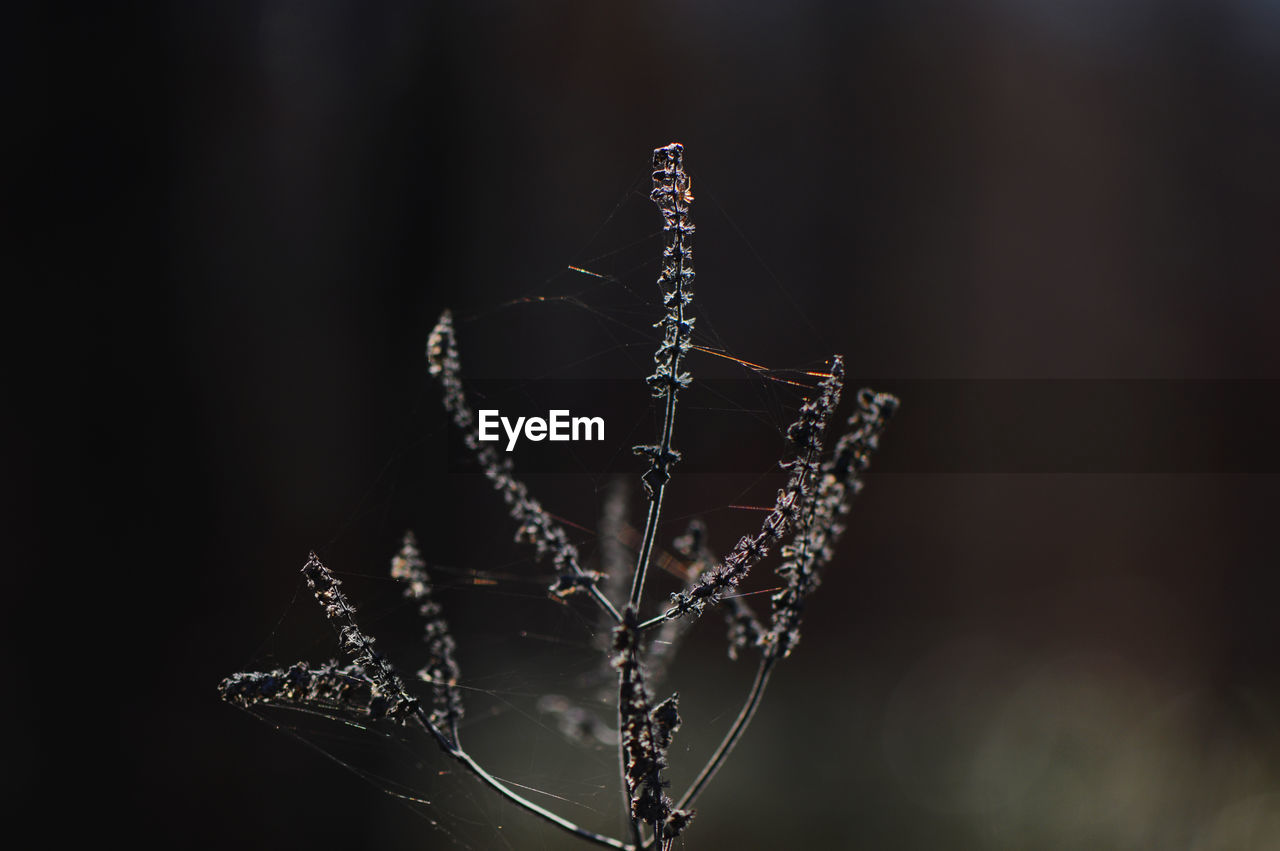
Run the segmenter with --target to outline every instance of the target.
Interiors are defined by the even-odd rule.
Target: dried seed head
[[[416,710],[417,701],[407,694],[403,683],[384,658],[373,650],[374,641],[360,630],[354,618],[356,610],[348,601],[341,589],[341,583],[315,554],[311,553],[302,573],[328,618],[338,632],[340,648],[353,656],[353,660],[375,685],[380,693],[392,701],[388,714],[403,721]]]
[[[674,846],[675,840],[689,824],[695,814],[694,810],[673,809],[663,828],[661,838],[661,851],[670,851]]]
[[[285,670],[237,673],[221,682],[219,692],[223,700],[248,708],[259,704],[312,710],[328,714],[348,715],[374,719],[402,712],[397,706],[396,700],[387,698],[359,665],[340,666],[334,661],[313,670],[304,662],[299,662]]]
[[[624,621],[615,632],[616,657],[614,663],[620,673],[619,688],[620,737],[624,766],[624,775],[632,817],[637,821],[649,823],[658,835],[673,811],[674,803],[665,792],[668,783],[661,775],[667,764],[667,753],[673,733],[679,725],[676,696],[669,698],[656,707],[651,707],[649,694],[645,686],[643,669],[639,657],[637,621],[634,607],[628,607],[624,614]]]
[[[673,613],[699,616],[709,606],[717,603],[744,579],[750,568],[768,554],[773,544],[781,540],[808,506],[813,494],[822,448],[822,438],[831,415],[838,404],[844,377],[842,358],[835,356],[828,376],[820,385],[817,393],[802,404],[796,420],[788,430],[792,454],[780,464],[789,474],[786,486],[779,491],[774,507],[766,517],[759,532],[751,536],[744,536],[719,565],[707,572],[690,588],[672,595]]]
[[[392,560],[391,576],[406,583],[405,595],[415,600],[424,623],[424,637],[428,650],[427,664],[417,672],[417,678],[432,685],[432,707],[430,718],[433,726],[451,733],[464,715],[462,699],[458,685],[460,672],[456,659],[456,646],[440,606],[433,596],[433,587],[412,531],[407,531],[404,536],[401,549]]]
[[[658,282],[663,294],[665,314],[655,327],[662,329],[663,337],[654,355],[655,370],[646,380],[654,396],[668,400],[664,421],[668,423],[673,415],[677,393],[691,382],[691,375],[680,366],[690,347],[695,319],[685,314],[693,299],[693,272],[691,241],[694,228],[689,218],[689,206],[693,199],[690,180],[683,167],[683,146],[677,142],[654,150],[651,198],[661,211],[666,236],[662,269]],[[681,456],[670,444],[670,430],[665,428],[660,445],[640,445],[632,448],[650,461],[642,480],[646,493],[652,499],[670,477],[672,468]]]
[[[822,477],[810,511],[798,528],[795,543],[783,549],[783,560],[776,572],[785,580],[785,586],[772,596],[773,614],[771,628],[761,640],[771,653],[786,657],[799,641],[805,599],[819,586],[821,569],[830,561],[836,542],[844,531],[842,517],[848,512],[850,499],[862,489],[859,475],[867,469],[884,427],[897,408],[898,400],[888,394],[876,393],[864,388],[858,392],[856,409],[848,420],[846,432],[837,442],[831,458],[821,466]]]
[[[653,722],[654,740],[656,747],[664,756],[670,746],[674,734],[681,724],[681,720],[678,710],[678,692],[660,703],[651,710],[650,715]]]
[[[465,445],[475,456],[482,470],[506,504],[517,525],[515,540],[534,546],[536,560],[550,559],[558,573],[586,577],[587,573],[581,566],[578,550],[569,540],[566,532],[528,491],[527,486],[512,475],[513,465],[509,458],[500,454],[489,444],[480,442],[475,426],[475,416],[466,398],[460,377],[460,363],[451,313],[446,309],[441,315],[429,338],[427,350],[429,372],[441,384],[443,405],[462,434]],[[564,589],[558,580],[551,588],[552,595],[562,596]]]

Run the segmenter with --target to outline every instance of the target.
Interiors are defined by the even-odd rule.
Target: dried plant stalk
[[[428,662],[418,673],[418,679],[432,684],[432,700],[431,723],[448,730],[456,742],[458,725],[464,714],[459,687],[460,671],[455,656],[456,646],[440,606],[434,599],[431,582],[417,545],[416,538],[411,531],[405,533],[401,549],[392,561],[391,576],[406,583],[405,595],[417,601],[419,614],[423,620],[424,640],[428,647]]]
[[[781,541],[807,509],[822,450],[822,436],[832,413],[838,404],[843,382],[843,360],[836,355],[828,377],[820,385],[818,395],[802,404],[797,420],[788,428],[788,438],[794,450],[793,456],[780,463],[789,473],[787,483],[778,493],[774,506],[755,535],[744,536],[719,565],[703,574],[693,586],[672,596],[673,607],[662,615],[642,625],[647,628],[670,618],[688,615],[699,616],[709,607],[719,602],[746,577],[751,567],[767,556],[774,545]]]
[[[388,717],[393,703],[357,663],[341,667],[334,661],[313,670],[306,662],[299,662],[286,669],[278,669],[267,672],[248,672],[236,674],[219,684],[219,693],[223,699],[246,708],[261,704],[296,708],[329,714],[348,715],[371,720]]]
[[[476,418],[466,398],[460,377],[460,363],[451,311],[444,310],[428,338],[427,353],[429,372],[441,385],[444,406],[461,432],[466,446],[477,458],[483,471],[508,506],[511,517],[517,522],[516,540],[533,545],[537,559],[550,557],[559,575],[550,592],[561,598],[586,588],[598,603],[618,622],[622,616],[597,586],[600,574],[582,568],[578,549],[570,542],[564,529],[529,492],[525,484],[513,477],[513,461],[481,442],[475,424]]]
[[[693,347],[692,188],[679,143],[654,150],[652,198],[662,215],[665,240],[660,278],[664,313],[658,325],[662,334],[647,383],[663,412],[656,444],[633,447],[648,463],[640,480],[649,503],[629,583],[625,574],[629,553],[621,538],[627,525],[625,490],[615,484],[608,493],[601,530],[601,571],[587,570],[566,531],[514,475],[512,461],[478,439],[475,414],[466,400],[452,315],[444,310],[427,341],[428,372],[440,383],[443,405],[517,525],[516,540],[531,545],[538,560],[550,560],[557,574],[550,593],[561,601],[583,591],[599,605],[599,646],[617,677],[617,738],[629,842],[595,833],[527,799],[479,765],[461,744],[459,726],[464,713],[456,648],[415,537],[408,532],[390,568],[421,615],[428,661],[417,677],[431,687],[428,712],[355,621],[356,611],[333,573],[313,553],[301,571],[351,661],[312,667],[300,661],[287,669],[234,674],[218,686],[222,699],[247,709],[271,706],[421,728],[450,757],[508,801],[568,833],[596,845],[628,851],[669,850],[691,821],[694,801],[723,764],[755,714],[776,664],[797,647],[805,600],[813,593],[844,529],[843,518],[898,401],[892,396],[861,389],[843,433],[828,453],[825,438],[845,384],[843,362],[837,355],[815,393],[804,401],[787,432],[786,480],[757,533],[743,536],[725,557],[718,560],[706,544],[705,528],[696,520],[674,546],[688,562],[687,583],[658,614],[644,620],[639,613],[656,547],[665,493],[680,455],[672,443],[680,393],[692,380],[685,361]],[[733,724],[689,789],[674,802],[664,776],[673,737],[681,722],[676,694],[654,704],[650,688],[662,679],[684,633],[707,609],[725,606],[730,657],[754,646],[760,657],[755,679]],[[771,596],[771,616],[767,627],[736,591],[751,569],[778,548],[781,557],[776,570],[785,585]],[[544,695],[539,708],[557,715],[568,732],[604,742],[599,722],[561,696]]]

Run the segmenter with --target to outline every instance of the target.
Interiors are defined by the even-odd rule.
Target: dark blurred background
[[[1274,415],[1280,306],[1280,8],[1264,0],[1131,0],[791,3],[294,3],[21,6],[7,13],[6,217],[10,236],[9,424],[36,439],[11,442],[9,508],[23,633],[10,643],[26,693],[10,728],[20,798],[63,815],[43,828],[59,836],[90,810],[101,832],[176,846],[449,848],[449,841],[377,789],[215,698],[220,677],[293,650],[277,625],[283,611],[315,630],[312,659],[331,652],[297,578],[308,549],[374,574],[410,525],[450,564],[520,563],[499,506],[483,489],[435,475],[443,442],[420,354],[440,308],[481,313],[562,275],[623,197],[655,228],[656,215],[633,197],[653,146],[682,140],[695,178],[699,302],[733,352],[763,364],[812,365],[830,351],[905,401],[836,564],[810,609],[806,636],[687,835],[688,848],[1275,848],[1280,841],[1280,676],[1277,672]],[[732,714],[750,672],[725,673],[714,625],[688,650],[685,772]],[[552,328],[555,359],[572,362],[581,315],[526,309],[505,326],[463,326],[476,372],[502,377]],[[1063,419],[1019,407],[1060,380],[1162,382],[1161,408],[1094,406]],[[522,607],[497,595],[457,595],[460,631],[478,633],[469,670],[557,669],[543,647],[505,649],[484,613]],[[1106,425],[1089,439],[1166,447],[1138,464],[1074,465],[1062,455],[1084,421]],[[465,834],[472,847],[573,847],[518,817]],[[594,493],[546,497],[589,527]],[[1029,455],[984,468],[984,448],[1011,439]],[[565,783],[524,763],[529,785]]]

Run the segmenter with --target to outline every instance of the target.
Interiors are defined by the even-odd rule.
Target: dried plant
[[[594,833],[533,802],[482,768],[464,747],[458,731],[463,709],[454,644],[415,539],[408,533],[390,571],[417,604],[423,622],[429,662],[417,676],[431,687],[427,704],[415,696],[359,626],[339,580],[313,553],[301,572],[351,661],[312,668],[302,661],[285,670],[234,674],[219,685],[222,698],[240,706],[272,705],[419,727],[450,757],[508,801],[567,832],[595,844],[620,849],[670,848],[691,821],[696,800],[735,746],[758,707],[775,666],[797,647],[805,604],[844,529],[843,519],[898,400],[864,388],[857,393],[855,407],[830,449],[827,443],[844,384],[843,362],[838,355],[787,431],[786,480],[757,532],[742,537],[726,556],[717,559],[708,546],[704,526],[695,520],[673,546],[688,563],[688,584],[648,619],[640,615],[647,576],[653,562],[665,493],[681,455],[672,442],[680,392],[692,382],[685,365],[693,336],[692,193],[680,143],[654,150],[652,199],[662,214],[665,243],[659,284],[663,294],[662,335],[647,382],[663,416],[656,444],[634,447],[648,462],[641,479],[648,506],[630,582],[626,581],[630,551],[619,543],[628,512],[623,488],[613,487],[605,503],[600,570],[587,570],[565,530],[515,476],[510,456],[479,440],[475,413],[466,398],[451,313],[443,312],[426,345],[429,373],[440,385],[445,409],[516,524],[516,540],[532,546],[536,559],[550,561],[557,577],[548,592],[557,599],[583,595],[598,606],[606,665],[617,707],[616,732],[629,833],[623,840]],[[716,606],[723,609],[728,626],[728,653],[733,659],[752,649],[760,655],[756,676],[738,716],[691,786],[676,800],[667,793],[668,751],[681,722],[676,694],[655,702],[653,694],[687,626]],[[763,621],[736,590],[755,565],[777,550],[782,586],[772,595],[769,621]],[[564,698],[547,694],[540,707],[561,717],[565,729],[603,742],[610,739],[608,727]]]

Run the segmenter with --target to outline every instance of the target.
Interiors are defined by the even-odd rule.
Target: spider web
[[[512,539],[514,529],[504,507],[440,413],[437,390],[424,375],[420,407],[385,475],[353,508],[347,523],[319,550],[358,608],[357,620],[417,695],[425,697],[431,686],[412,680],[426,656],[415,605],[386,569],[402,531],[396,518],[410,515],[440,605],[457,641],[466,714],[459,731],[465,749],[515,791],[592,831],[626,839],[616,737],[616,677],[606,664],[610,627],[587,600],[553,601],[546,593],[555,573]],[[584,248],[548,277],[456,317],[464,381],[474,406],[539,414],[554,406],[606,419],[605,440],[598,444],[520,442],[515,452],[516,475],[565,527],[587,566],[598,570],[610,546],[631,561],[624,575],[614,577],[611,598],[625,596],[645,507],[633,445],[652,441],[661,416],[645,385],[659,336],[661,231],[649,199],[647,170],[615,205]],[[740,535],[758,526],[784,476],[776,464],[784,449],[786,426],[830,366],[817,335],[757,257],[760,283],[717,294],[715,266],[697,250],[705,230],[737,235],[737,251],[755,251],[714,203],[696,207],[695,265],[708,283],[696,287],[694,347],[687,362],[695,382],[681,397],[675,442],[687,459],[676,467],[659,534],[656,570],[646,590],[646,615],[656,613],[687,578],[688,560],[673,544],[695,518],[706,523],[712,550],[723,555]],[[477,781],[422,731],[342,711],[255,706],[246,710],[360,780],[347,796],[349,816],[366,820],[384,847],[537,848],[594,847],[530,816]],[[679,690],[685,723],[671,752],[673,792],[686,785],[718,743],[746,691],[753,666],[725,660],[724,623],[715,615],[696,625],[663,682],[653,683],[655,700]],[[307,659],[314,666],[342,655],[301,577],[296,594],[260,652],[244,662],[243,670],[269,670]],[[719,333],[752,306],[797,317],[773,323],[794,345],[798,362],[785,366],[759,364],[746,342]],[[767,610],[762,596],[778,583],[766,561],[739,592]],[[609,539],[601,537],[602,506],[611,499],[626,507],[625,519]],[[424,455],[428,462],[417,470],[402,469]],[[317,784],[335,785],[337,778],[317,776]]]

